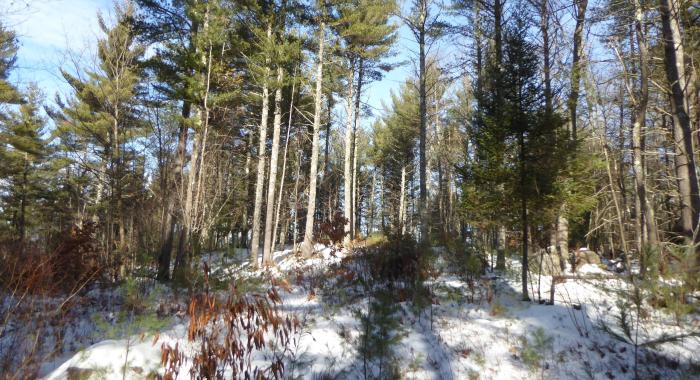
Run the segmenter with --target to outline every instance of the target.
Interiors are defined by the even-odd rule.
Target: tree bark
[[[253,228],[250,249],[250,262],[252,267],[258,267],[258,262],[260,231],[260,220],[262,209],[263,192],[265,173],[267,128],[269,109],[269,89],[268,84],[270,69],[268,65],[265,69],[263,81],[262,96],[262,104],[258,154],[257,178],[255,192],[253,219]],[[272,33],[272,25],[268,23],[267,36],[269,41]]]
[[[564,205],[562,205],[556,223],[557,247],[560,260],[560,268],[564,270],[569,259],[568,229],[568,219],[564,215]]]
[[[281,133],[282,103],[282,85],[284,73],[282,67],[278,65],[277,72],[277,87],[275,91],[275,107],[273,125],[273,139],[271,153],[267,195],[265,229],[263,251],[263,265],[268,266],[272,264],[271,260],[273,248],[273,226],[275,203],[275,197],[279,150],[279,142]]]
[[[700,198],[692,140],[692,132],[685,90],[687,85],[684,61],[684,52],[679,21],[679,7],[678,0],[659,0],[662,19],[662,31],[664,42],[665,63],[666,75],[671,91],[670,98],[676,156],[675,158],[678,171],[678,183],[681,205],[681,225],[683,233],[690,242],[694,243],[697,256],[696,270],[700,270],[700,255],[698,231],[698,214],[700,210]]]
[[[358,191],[357,161],[358,152],[357,137],[356,131],[354,129],[353,134],[353,148],[352,171],[352,225],[351,232],[353,240],[358,234],[360,220],[359,219],[360,210],[359,199],[357,195]]]
[[[316,195],[319,148],[319,136],[322,93],[323,67],[324,59],[323,55],[325,38],[325,21],[321,21],[319,28],[319,44],[317,60],[316,77],[315,102],[315,108],[313,124],[312,151],[309,178],[310,176],[308,205],[306,219],[306,225],[304,239],[301,249],[304,257],[309,258],[313,254],[314,248],[313,234],[314,232],[314,220],[316,200]]]
[[[167,204],[164,223],[167,227],[163,229],[162,243],[158,259],[158,270],[157,279],[162,282],[170,280],[170,268],[171,256],[175,231],[177,220],[175,216],[175,205],[177,198],[177,190],[182,188],[182,175],[188,131],[187,120],[190,116],[191,108],[191,102],[184,100],[181,113],[182,120],[179,124],[178,137],[178,143],[176,149],[175,160],[172,167],[172,181],[175,186],[168,193]]]
[[[345,138],[344,175],[344,195],[343,212],[347,222],[344,228],[345,235],[342,243],[347,247],[352,239],[353,216],[352,197],[352,187],[353,183],[352,170],[354,122],[355,105],[354,98],[354,87],[355,66],[353,62],[347,86],[346,112],[347,116]]]
[[[400,198],[399,207],[399,214],[398,221],[400,231],[402,235],[405,234],[405,227],[406,209],[405,194],[406,172],[406,166],[404,165],[401,170]]]
[[[573,53],[571,77],[571,89],[568,100],[568,104],[571,129],[571,135],[574,142],[577,138],[577,106],[580,90],[581,66],[581,59],[584,53],[583,38],[584,26],[588,0],[577,0],[576,21],[573,43]]]
[[[496,266],[496,270],[501,270],[501,271],[506,269],[505,250],[506,252],[506,229],[504,225],[498,226],[497,239],[497,249]]]
[[[522,131],[519,136],[520,154],[520,180],[521,216],[522,238],[521,244],[522,248],[522,268],[521,275],[522,285],[523,301],[529,301],[530,299],[528,293],[527,282],[528,284],[528,261],[529,239],[529,229],[527,203],[527,198],[525,190],[525,147],[524,134]]]
[[[641,207],[637,210],[641,215],[646,227],[646,242],[655,250],[658,245],[658,235],[653,204],[647,191],[646,175],[643,163],[643,157],[644,137],[642,132],[646,127],[646,116],[649,93],[649,56],[644,24],[645,23],[643,10],[639,0],[635,0],[635,28],[638,41],[640,68],[640,93],[636,103],[637,107],[633,127],[633,168],[635,176],[636,190],[637,196]]]
[[[427,182],[426,159],[427,121],[427,109],[426,62],[426,35],[425,24],[427,20],[427,4],[423,4],[421,9],[420,20],[421,24],[418,32],[419,54],[419,112],[420,116],[419,129],[419,203],[420,225],[420,241],[425,243],[429,242],[429,232],[427,212]],[[428,3],[424,1],[421,3]]]
[[[280,182],[280,190],[278,195],[277,206],[274,224],[273,238],[272,247],[276,246],[275,238],[277,235],[277,231],[279,224],[281,205],[282,207],[282,196],[285,182],[287,162],[289,141],[292,124],[294,105],[294,96],[296,88],[296,69],[295,67],[291,92],[289,111],[284,151],[281,177]],[[286,242],[282,239],[282,234],[280,234],[280,243],[283,244]]]
[[[359,189],[358,184],[357,165],[358,167],[358,155],[357,132],[359,119],[361,112],[361,99],[364,71],[364,59],[360,57],[358,65],[358,70],[357,91],[355,95],[355,102],[353,120],[353,131],[352,140],[353,144],[352,165],[352,178],[353,182],[352,187],[352,198],[353,212],[351,233],[353,238],[357,235],[360,228],[361,218],[361,214],[360,201],[357,193]]]

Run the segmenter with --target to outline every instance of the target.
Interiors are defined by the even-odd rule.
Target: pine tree
[[[700,270],[700,236],[698,232],[699,222],[698,212],[700,208],[700,194],[698,187],[695,156],[693,152],[692,132],[689,113],[687,96],[684,91],[687,87],[688,78],[684,61],[684,48],[681,38],[679,6],[677,1],[659,0],[662,24],[662,33],[664,44],[665,71],[671,92],[670,100],[673,123],[673,131],[674,145],[678,170],[678,186],[680,195],[681,213],[680,221],[682,233],[688,241],[694,243],[697,257],[697,270]]]
[[[429,243],[429,230],[427,212],[427,161],[426,157],[427,141],[427,119],[428,115],[427,102],[428,91],[427,84],[427,70],[426,61],[430,46],[444,33],[445,24],[439,19],[441,14],[434,9],[437,5],[432,0],[413,0],[410,13],[402,18],[411,31],[418,45],[418,62],[419,114],[420,118],[419,131],[419,199],[420,229],[420,241]]]
[[[125,153],[132,139],[137,136],[141,126],[137,114],[136,96],[139,90],[140,76],[137,64],[145,49],[135,41],[132,26],[133,9],[129,4],[123,7],[116,5],[116,24],[110,28],[102,17],[98,16],[99,25],[105,35],[97,44],[98,65],[83,78],[62,70],[65,79],[76,93],[63,107],[61,115],[56,115],[57,134],[68,140],[75,139],[75,143],[66,143],[65,146],[74,145],[97,174],[94,214],[100,219],[105,240],[104,244],[110,260],[123,260],[112,255],[115,246],[121,256],[128,249],[126,239],[126,216],[124,212],[124,181],[129,167]]]
[[[343,209],[348,222],[345,228],[345,245],[349,242],[355,234],[356,218],[355,205],[356,171],[357,161],[355,155],[356,148],[355,137],[359,118],[361,111],[360,102],[362,94],[362,86],[367,84],[371,80],[381,79],[383,71],[390,70],[392,66],[383,62],[391,53],[391,48],[396,39],[396,26],[389,23],[389,16],[394,12],[396,5],[394,1],[382,0],[364,0],[357,2],[340,1],[337,5],[339,16],[333,23],[334,28],[340,37],[343,44],[341,53],[345,70],[346,84],[346,122],[344,168],[344,204]]]
[[[43,170],[49,154],[48,142],[43,138],[46,122],[45,118],[40,114],[42,98],[39,90],[34,84],[27,89],[27,94],[18,112],[12,112],[6,122],[0,124],[0,160],[3,164],[0,170],[0,177],[6,179],[2,183],[2,205],[3,217],[13,226],[14,236],[19,244],[21,252],[24,248],[31,226],[39,222],[34,214],[39,208],[44,191],[44,185]],[[33,234],[29,238],[37,238]]]
[[[7,104],[18,104],[22,101],[21,96],[17,88],[8,81],[9,75],[15,64],[17,58],[18,44],[16,35],[13,31],[9,30],[0,22],[0,106]],[[0,121],[2,121],[3,114],[0,108]]]
[[[163,192],[165,212],[161,232],[161,245],[158,257],[159,268],[157,277],[162,282],[170,279],[170,264],[177,226],[180,226],[176,262],[176,266],[184,265],[185,253],[192,225],[191,211],[193,206],[197,169],[185,176],[184,171],[187,161],[187,148],[190,129],[196,129],[197,124],[201,125],[204,95],[207,91],[207,82],[204,78],[211,67],[210,54],[214,54],[214,45],[219,49],[221,40],[228,36],[219,27],[206,30],[209,23],[218,24],[228,19],[225,15],[224,8],[219,2],[201,2],[190,0],[174,2],[166,0],[135,0],[141,10],[133,19],[134,29],[140,40],[155,47],[158,52],[143,64],[148,71],[153,73],[158,82],[155,87],[166,99],[177,103],[180,109],[175,156],[168,168],[160,168],[169,172],[163,175],[169,182]],[[194,140],[201,140],[203,136],[198,133]],[[219,43],[212,44],[213,35]],[[192,168],[198,167],[200,161],[196,161]]]
[[[373,132],[373,161],[376,168],[380,168],[383,175],[383,191],[387,194],[382,208],[391,208],[390,218],[395,229],[384,233],[395,232],[405,233],[408,216],[407,198],[409,178],[415,171],[413,166],[415,155],[415,147],[418,137],[420,120],[418,94],[416,90],[415,81],[408,81],[402,85],[398,94],[391,94],[391,111],[382,118],[381,122],[374,125]]]
[[[311,159],[309,177],[309,190],[307,212],[305,226],[304,240],[302,244],[301,249],[303,256],[307,258],[311,257],[314,251],[314,226],[316,202],[318,167],[319,143],[319,133],[321,121],[322,90],[324,58],[324,50],[326,35],[326,21],[327,9],[325,9],[325,4],[320,4],[318,11],[318,49],[316,57],[316,63],[314,103],[314,111],[312,145]]]

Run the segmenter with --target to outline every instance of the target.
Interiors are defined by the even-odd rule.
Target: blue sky
[[[11,80],[22,88],[31,82],[36,82],[43,91],[47,99],[53,99],[56,92],[66,95],[68,87],[60,76],[59,67],[73,67],[72,59],[84,59],[90,56],[99,31],[96,15],[99,9],[108,14],[110,8],[111,0],[11,0],[8,9],[0,9],[9,15],[4,17],[4,23],[18,34],[20,45],[16,69],[12,73]]]
[[[108,16],[112,7],[112,0],[10,0],[10,5],[0,5],[0,14],[5,13],[4,22],[18,34],[20,45],[17,67],[12,74],[11,80],[23,88],[31,82],[36,82],[43,91],[47,99],[51,101],[57,92],[64,96],[69,95],[69,88],[60,75],[59,69],[63,67],[72,70],[75,60],[89,60],[93,54],[95,41],[100,34],[95,15],[99,11]],[[388,73],[382,81],[372,83],[364,88],[362,100],[373,107],[377,116],[381,113],[382,101],[387,102],[391,91],[397,90],[403,81],[413,73],[413,64],[409,63]],[[407,28],[402,26],[399,31],[399,38],[395,49],[397,53],[396,61],[408,61],[413,56],[415,42]]]

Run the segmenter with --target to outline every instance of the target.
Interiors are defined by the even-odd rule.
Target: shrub
[[[264,294],[243,294],[233,285],[225,301],[219,300],[209,287],[209,268],[205,265],[204,290],[191,298],[188,309],[190,320],[188,328],[188,340],[197,343],[190,373],[193,378],[221,378],[225,374],[234,378],[281,378],[284,371],[284,356],[289,350],[292,334],[298,330],[299,323],[295,316],[283,316],[278,310],[281,300],[274,285]],[[161,363],[165,369],[164,378],[176,378],[182,364],[186,360],[179,351],[178,347],[163,345]],[[268,365],[261,367],[253,364],[252,359],[254,353],[266,349],[272,350]]]
[[[341,211],[336,211],[332,218],[332,219],[321,223],[320,228],[320,235],[317,240],[321,243],[327,245],[332,245],[337,246],[342,242],[346,234],[345,229],[346,224],[350,221],[342,215]]]
[[[108,267],[107,263],[103,262],[100,246],[96,238],[97,225],[92,222],[85,222],[82,227],[74,226],[66,233],[56,249],[51,252],[43,252],[36,247],[31,248],[26,247],[18,251],[15,245],[7,244],[0,248],[3,252],[0,256],[0,286],[6,290],[31,294],[54,295],[58,294],[73,293],[82,289],[87,285],[98,280]],[[22,252],[21,256],[15,252]]]
[[[375,363],[379,370],[378,379],[390,379],[399,378],[392,347],[400,342],[401,336],[397,330],[401,325],[395,315],[399,307],[393,302],[392,295],[385,291],[379,291],[370,303],[366,314],[357,312],[360,320],[361,332],[358,341],[358,351],[361,356],[363,364],[364,377],[368,379],[369,363]]]
[[[531,332],[530,340],[525,337],[526,336],[521,337],[521,349],[520,351],[523,363],[533,369],[542,368],[544,367],[543,362],[546,357],[553,347],[553,337],[547,335],[542,327],[540,327]]]
[[[387,282],[411,287],[415,285],[424,278],[420,265],[421,263],[419,249],[414,239],[408,235],[395,235],[390,237],[385,243],[377,245],[367,251],[366,258],[368,262],[370,272],[373,279],[378,282]]]

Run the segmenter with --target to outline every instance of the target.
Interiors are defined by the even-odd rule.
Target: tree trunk
[[[280,182],[280,190],[278,195],[277,206],[274,223],[273,240],[272,244],[273,250],[276,245],[275,240],[277,233],[280,216],[280,212],[282,204],[282,197],[286,174],[289,141],[293,116],[294,106],[294,97],[296,86],[296,69],[295,67],[291,92],[289,111],[287,129],[283,158],[282,172]],[[284,244],[285,242],[280,234],[280,243]]]
[[[359,205],[359,199],[357,195],[358,190],[357,162],[357,153],[358,149],[356,136],[356,131],[353,131],[353,148],[352,181],[352,225],[351,232],[353,240],[358,234],[360,220],[359,216],[360,212]]]
[[[684,53],[679,22],[678,0],[660,0],[660,8],[662,19],[662,30],[664,42],[665,64],[666,76],[671,89],[670,99],[673,127],[673,134],[675,145],[677,173],[681,207],[681,228],[688,241],[694,243],[697,256],[697,270],[700,270],[700,255],[698,227],[698,214],[700,210],[700,195],[698,191],[698,186],[695,160],[692,141],[692,131],[688,112],[686,95],[684,91],[687,85],[684,61]]]
[[[191,231],[193,220],[193,195],[195,183],[195,179],[197,175],[199,158],[202,141],[201,131],[195,130],[195,136],[190,163],[190,169],[187,176],[187,184],[184,203],[182,211],[183,217],[180,233],[174,269],[181,268],[185,263],[185,254],[189,237]],[[200,115],[199,110],[195,114]]]
[[[329,95],[327,98],[327,118],[324,149],[324,167],[323,171],[324,175],[323,186],[323,196],[325,199],[327,204],[327,208],[325,211],[325,217],[330,218],[333,211],[331,205],[331,182],[329,176],[329,155],[331,140],[332,114],[333,104],[333,96]]]
[[[406,166],[404,165],[401,170],[401,176],[400,195],[399,212],[398,223],[401,234],[405,234],[405,227],[406,209],[405,194],[406,172]]]
[[[635,26],[638,42],[640,66],[640,93],[637,102],[637,107],[634,121],[632,134],[633,150],[633,168],[635,176],[636,191],[640,206],[637,217],[642,216],[647,232],[646,241],[652,248],[656,249],[658,245],[658,235],[653,204],[647,192],[646,179],[646,175],[643,163],[643,157],[644,137],[642,132],[646,127],[646,114],[649,95],[648,86],[650,73],[649,72],[649,56],[646,37],[644,29],[645,22],[642,8],[639,0],[635,0],[636,16]]]
[[[361,99],[364,71],[364,60],[361,56],[359,60],[358,69],[357,92],[355,95],[355,102],[353,120],[353,133],[352,138],[353,146],[352,163],[353,167],[352,172],[352,178],[353,182],[352,187],[352,198],[353,212],[351,233],[353,238],[357,235],[360,227],[361,217],[359,198],[357,194],[358,188],[358,175],[357,177],[358,154],[357,133],[359,118],[361,114]]]
[[[26,191],[28,175],[29,164],[27,158],[27,154],[25,153],[23,173],[22,174],[22,183],[20,187],[21,188],[20,205],[18,225],[18,239],[20,250],[20,255],[24,254],[24,246],[26,231],[26,205],[27,199],[26,195],[27,191]]]
[[[347,247],[352,239],[353,220],[352,193],[353,178],[352,175],[353,140],[354,128],[353,128],[355,108],[354,95],[354,81],[355,71],[353,63],[347,86],[346,112],[347,116],[345,138],[344,174],[344,195],[343,212],[347,222],[344,228],[345,235],[342,243]]]
[[[568,100],[568,104],[571,129],[571,135],[574,142],[577,138],[577,106],[580,89],[581,67],[581,59],[584,53],[583,38],[584,26],[588,0],[577,0],[576,23],[574,34],[572,67],[571,76],[571,89]]]
[[[297,167],[295,179],[294,194],[293,213],[294,217],[293,228],[293,249],[296,249],[296,245],[298,240],[298,192],[299,184],[301,169],[301,152],[299,151],[297,155]]]
[[[523,301],[529,301],[528,289],[527,287],[529,266],[528,268],[529,232],[527,201],[527,197],[525,191],[525,155],[524,134],[522,131],[519,136],[520,154],[520,178],[521,216],[522,238],[521,244],[522,248],[522,270],[521,275],[522,285]]]
[[[302,245],[302,253],[304,257],[309,258],[313,253],[314,249],[313,234],[316,199],[317,173],[319,149],[319,137],[322,91],[323,67],[324,59],[323,54],[325,34],[325,21],[321,21],[319,28],[319,44],[316,73],[315,108],[313,126],[312,149],[310,169],[310,175],[309,194],[304,241]]]
[[[263,82],[261,119],[259,140],[258,157],[257,177],[255,191],[253,219],[253,228],[250,249],[250,260],[252,267],[258,267],[258,262],[260,231],[260,219],[262,210],[263,192],[265,173],[267,128],[269,109],[269,91],[268,84],[270,68],[266,66]],[[271,24],[268,24],[267,35],[268,41],[271,38],[272,28]]]
[[[375,200],[375,191],[377,183],[377,172],[375,166],[375,170],[373,170],[372,180],[369,199],[369,217],[367,231],[368,236],[374,232],[374,225],[376,209]]]
[[[281,133],[282,101],[282,94],[283,70],[281,66],[277,67],[277,87],[275,91],[275,106],[273,126],[273,140],[272,145],[267,193],[265,228],[263,252],[263,265],[268,266],[272,264],[271,260],[273,248],[273,226],[275,203],[275,196],[278,164],[279,148],[279,142]]]
[[[175,216],[175,204],[178,197],[178,190],[182,188],[182,175],[188,131],[187,120],[190,117],[191,107],[190,101],[184,100],[181,113],[182,120],[180,123],[178,133],[178,143],[176,149],[175,160],[172,167],[172,181],[174,185],[169,192],[166,200],[167,206],[164,221],[166,228],[163,228],[163,233],[160,251],[158,258],[158,270],[157,279],[162,282],[170,280],[170,268],[171,256],[175,231],[177,220]]]
[[[569,259],[568,231],[568,219],[564,215],[565,209],[563,205],[558,215],[556,224],[557,248],[560,260],[560,266],[562,270],[564,270]]]
[[[496,266],[496,270],[501,270],[501,271],[506,269],[505,250],[506,252],[506,230],[505,226],[501,225],[498,227],[497,240],[497,249]]]
[[[429,242],[429,232],[427,212],[427,182],[426,159],[427,121],[427,108],[426,63],[426,41],[425,18],[427,18],[427,8],[421,12],[422,26],[419,31],[419,112],[420,116],[419,133],[419,203],[420,225],[420,241],[425,243]]]

